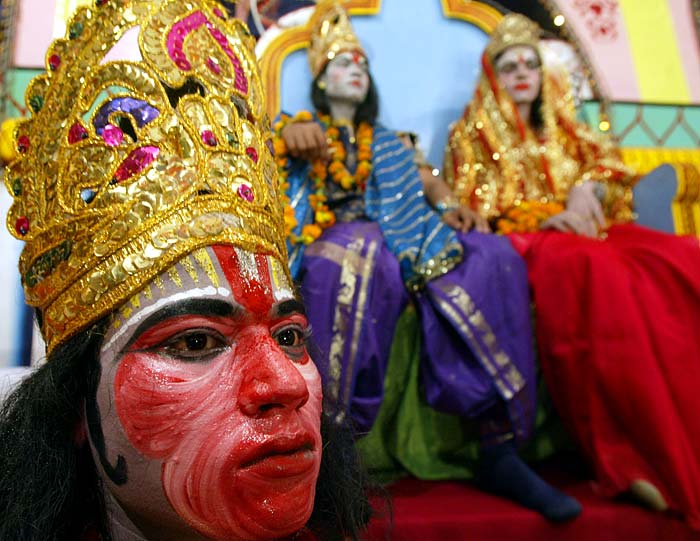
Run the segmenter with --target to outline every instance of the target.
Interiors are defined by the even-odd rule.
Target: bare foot
[[[668,510],[668,505],[665,499],[661,493],[653,484],[646,480],[639,479],[634,481],[630,484],[629,491],[634,498],[641,503],[652,510],[662,512]]]

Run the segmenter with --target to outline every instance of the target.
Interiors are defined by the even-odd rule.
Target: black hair
[[[324,446],[313,511],[307,527],[315,533],[317,538],[326,541],[361,541],[364,528],[375,513],[367,496],[374,494],[377,502],[387,502],[382,489],[373,483],[361,461],[355,445],[355,432],[347,421],[337,421],[337,409],[324,402],[324,412],[322,418],[321,429]]]
[[[33,373],[7,398],[0,410],[0,540],[45,541],[76,541],[89,531],[100,534],[102,541],[111,541],[106,512],[103,489],[86,437],[76,437],[83,424],[84,411],[94,402],[100,378],[99,350],[105,326],[104,321],[71,339],[52,353],[48,362]],[[346,425],[335,421],[336,415],[331,405],[325,403],[322,422],[323,452],[314,508],[307,527],[326,541],[358,540],[372,513],[368,498],[369,479],[361,463],[354,444],[352,430]]]
[[[530,124],[532,128],[536,131],[541,130],[544,126],[544,119],[542,111],[543,102],[542,97],[542,85],[540,91],[531,106],[530,120]]]
[[[353,124],[358,125],[362,122],[366,122],[373,126],[377,119],[379,111],[379,98],[377,89],[372,76],[368,72],[369,80],[369,85],[367,94],[363,102],[358,106],[353,119]],[[325,72],[327,68],[327,64],[316,78],[312,81],[311,88],[311,100],[316,110],[323,114],[330,114],[330,106],[325,89],[319,87],[318,83],[320,78]]]
[[[103,326],[99,324],[61,345],[52,353],[50,361],[35,371],[6,399],[0,410],[0,523],[0,540],[66,541],[80,539],[87,529],[97,528],[104,541],[111,539],[106,529],[103,490],[85,437],[80,445],[76,436],[82,424],[84,402],[95,395],[100,375],[100,367],[97,361]]]

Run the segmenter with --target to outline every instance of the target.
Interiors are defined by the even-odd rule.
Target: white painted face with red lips
[[[306,350],[307,321],[280,264],[272,258],[222,245],[198,250],[155,279],[148,288],[117,312],[102,344],[101,359],[102,372],[93,413],[88,403],[88,418],[96,419],[102,430],[89,427],[94,457],[109,489],[138,528],[151,539],[180,539],[257,540],[282,538],[302,528],[311,514],[321,457],[320,419],[322,394],[320,377]]]
[[[325,71],[319,79],[326,84],[326,95],[330,101],[342,101],[360,105],[365,99],[369,89],[369,69],[367,60],[363,55],[357,52],[342,52],[329,61]]]
[[[505,50],[496,60],[495,67],[499,82],[516,104],[533,103],[539,95],[542,81],[541,68],[541,62],[538,54],[531,46],[517,45]]]

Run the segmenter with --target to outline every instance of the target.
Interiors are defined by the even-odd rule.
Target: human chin
[[[287,444],[293,449],[287,454],[282,453],[259,458],[248,464],[240,462],[241,451],[224,437],[212,445],[211,441],[202,445],[196,458],[190,461],[174,458],[165,462],[162,476],[164,490],[174,510],[197,530],[213,539],[257,541],[287,536],[301,529],[306,523],[312,512],[321,455],[321,443],[318,427],[305,432],[312,435]],[[193,490],[193,487],[206,487],[206,490]]]
[[[348,93],[349,96],[352,101],[357,104],[360,104],[364,102],[367,96],[368,91],[367,87],[354,86]]]
[[[163,470],[163,488],[174,510],[196,529],[212,539],[258,541],[278,538],[290,535],[304,527],[311,514],[315,495],[315,487],[320,465],[321,443],[319,439],[309,441],[308,447],[289,454],[261,459],[250,465],[240,464],[236,458],[237,450],[230,451],[229,457],[223,460],[216,460],[223,450],[212,449],[212,445],[203,445],[200,454],[204,460],[198,460],[188,466],[177,459],[165,462]],[[203,487],[209,489],[192,491],[191,487]],[[225,441],[213,446],[220,447],[225,446]]]
[[[349,82],[337,83],[333,86],[329,86],[327,93],[329,100],[343,101],[358,104],[362,103],[366,98],[368,91],[368,84],[367,84],[360,80],[347,81]]]
[[[261,419],[237,418],[234,429],[223,420],[218,428],[209,427],[210,437],[192,438],[179,449],[178,453],[165,460],[162,473],[163,489],[175,511],[194,528],[212,539],[258,541],[287,536],[301,529],[306,523],[312,512],[317,478],[320,466],[322,446],[320,432],[321,399],[320,378],[312,362],[300,369],[309,387],[309,400],[298,411],[298,417],[291,421],[282,414]]]
[[[511,98],[516,104],[529,103],[533,103],[537,97],[540,89],[533,86],[531,86],[527,88],[513,88],[509,89],[509,94]]]

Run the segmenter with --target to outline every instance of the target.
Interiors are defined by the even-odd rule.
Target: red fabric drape
[[[583,512],[576,520],[562,524],[550,523],[540,515],[513,502],[480,491],[467,483],[404,479],[391,486],[393,524],[387,512],[372,521],[363,541],[613,541],[697,541],[698,533],[693,531],[677,517],[650,511],[630,502],[605,499],[597,495],[591,483],[568,474],[566,470],[558,466],[554,468],[547,467],[539,471],[549,482],[577,498],[583,504]]]
[[[602,492],[610,495],[625,491],[634,479],[646,479],[659,488],[673,509],[681,511],[690,525],[700,530],[700,247],[696,238],[667,235],[629,224],[612,227],[603,241],[554,231],[511,236],[511,241],[527,261],[535,308],[539,356],[543,373],[558,412],[592,464]]]

